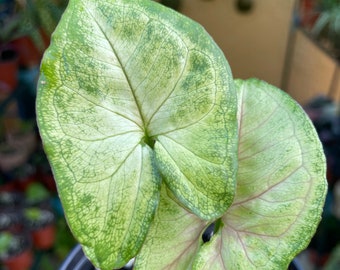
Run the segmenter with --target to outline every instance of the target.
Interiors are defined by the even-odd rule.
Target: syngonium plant
[[[50,161],[69,226],[88,257],[97,268],[104,269],[120,268],[135,256],[135,269],[285,269],[296,254],[307,246],[320,220],[327,187],[325,177],[325,160],[321,144],[311,122],[298,104],[277,88],[257,79],[234,80],[227,61],[218,46],[199,24],[155,2],[147,0],[71,0],[53,36],[52,41],[43,58],[37,96],[37,119],[45,150]],[[211,223],[215,224],[214,234],[208,243],[202,242],[202,234]]]

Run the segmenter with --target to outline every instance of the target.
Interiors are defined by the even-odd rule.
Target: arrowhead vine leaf
[[[162,180],[183,206],[202,219],[211,220],[221,216],[230,205],[234,197],[237,162],[237,142],[236,95],[229,66],[222,52],[201,26],[179,14],[149,0],[132,1],[128,0],[71,0],[53,36],[51,44],[42,61],[37,98],[37,119],[45,150],[49,159],[57,182],[58,190],[71,230],[82,245],[85,252],[97,267],[108,269],[121,267],[140,251],[158,205]]]
[[[236,87],[238,91],[239,147],[239,167],[237,179],[237,189],[235,199],[232,205],[222,217],[223,226],[210,242],[203,246],[198,254],[193,269],[287,269],[289,263],[298,253],[306,247],[314,234],[321,217],[327,186],[325,176],[325,161],[322,148],[316,132],[311,122],[301,108],[286,94],[262,81],[253,79],[245,81],[236,80]]]

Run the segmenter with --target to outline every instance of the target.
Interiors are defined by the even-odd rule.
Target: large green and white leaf
[[[161,194],[159,207],[142,248],[136,259],[134,269],[139,270],[143,269],[148,270],[166,270],[190,269],[193,261],[194,256],[202,243],[201,235],[208,223],[202,220],[179,205],[173,195],[167,190],[166,186],[163,186]]]
[[[295,255],[307,246],[316,229],[321,217],[327,186],[325,176],[325,160],[322,147],[313,125],[299,105],[286,94],[262,81],[253,79],[245,81],[237,80],[236,84],[238,92],[239,144],[239,167],[235,200],[222,219],[224,225],[208,244],[203,245],[195,260],[194,269],[286,269]]]
[[[169,187],[183,205],[202,218],[209,219],[222,215],[232,202],[235,190],[235,179],[237,163],[237,138],[236,95],[229,67],[221,51],[201,26],[175,12],[149,0],[132,1],[128,0],[71,0],[53,36],[51,45],[45,54],[42,63],[37,96],[37,118],[45,149],[53,169],[62,203],[71,229],[94,264],[104,270],[121,266],[137,253],[143,242],[158,204],[161,175]]]

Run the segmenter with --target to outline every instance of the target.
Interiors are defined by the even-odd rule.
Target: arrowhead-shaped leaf
[[[237,163],[237,138],[236,97],[229,67],[221,51],[201,26],[175,12],[149,0],[132,1],[128,0],[71,0],[53,36],[51,45],[45,54],[42,64],[37,97],[37,114],[39,127],[46,152],[51,163],[68,221],[73,232],[94,264],[104,270],[124,265],[141,247],[158,204],[161,175],[169,188],[183,205],[203,219],[211,219],[222,215],[232,202],[235,190],[235,179]]]
[[[325,178],[325,161],[321,144],[312,124],[304,112],[289,96],[264,82],[253,79],[245,81],[237,80],[239,112],[239,168],[237,180],[237,191],[233,204],[222,218],[223,225],[220,230],[209,243],[203,245],[197,257],[193,269],[285,269],[296,254],[306,247],[314,233],[321,217],[327,186]]]

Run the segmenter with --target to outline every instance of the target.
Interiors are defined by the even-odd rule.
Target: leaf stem
[[[151,147],[151,149],[154,149],[155,141],[156,140],[149,136],[148,135],[145,131],[145,135],[143,139],[143,140],[147,145]]]

